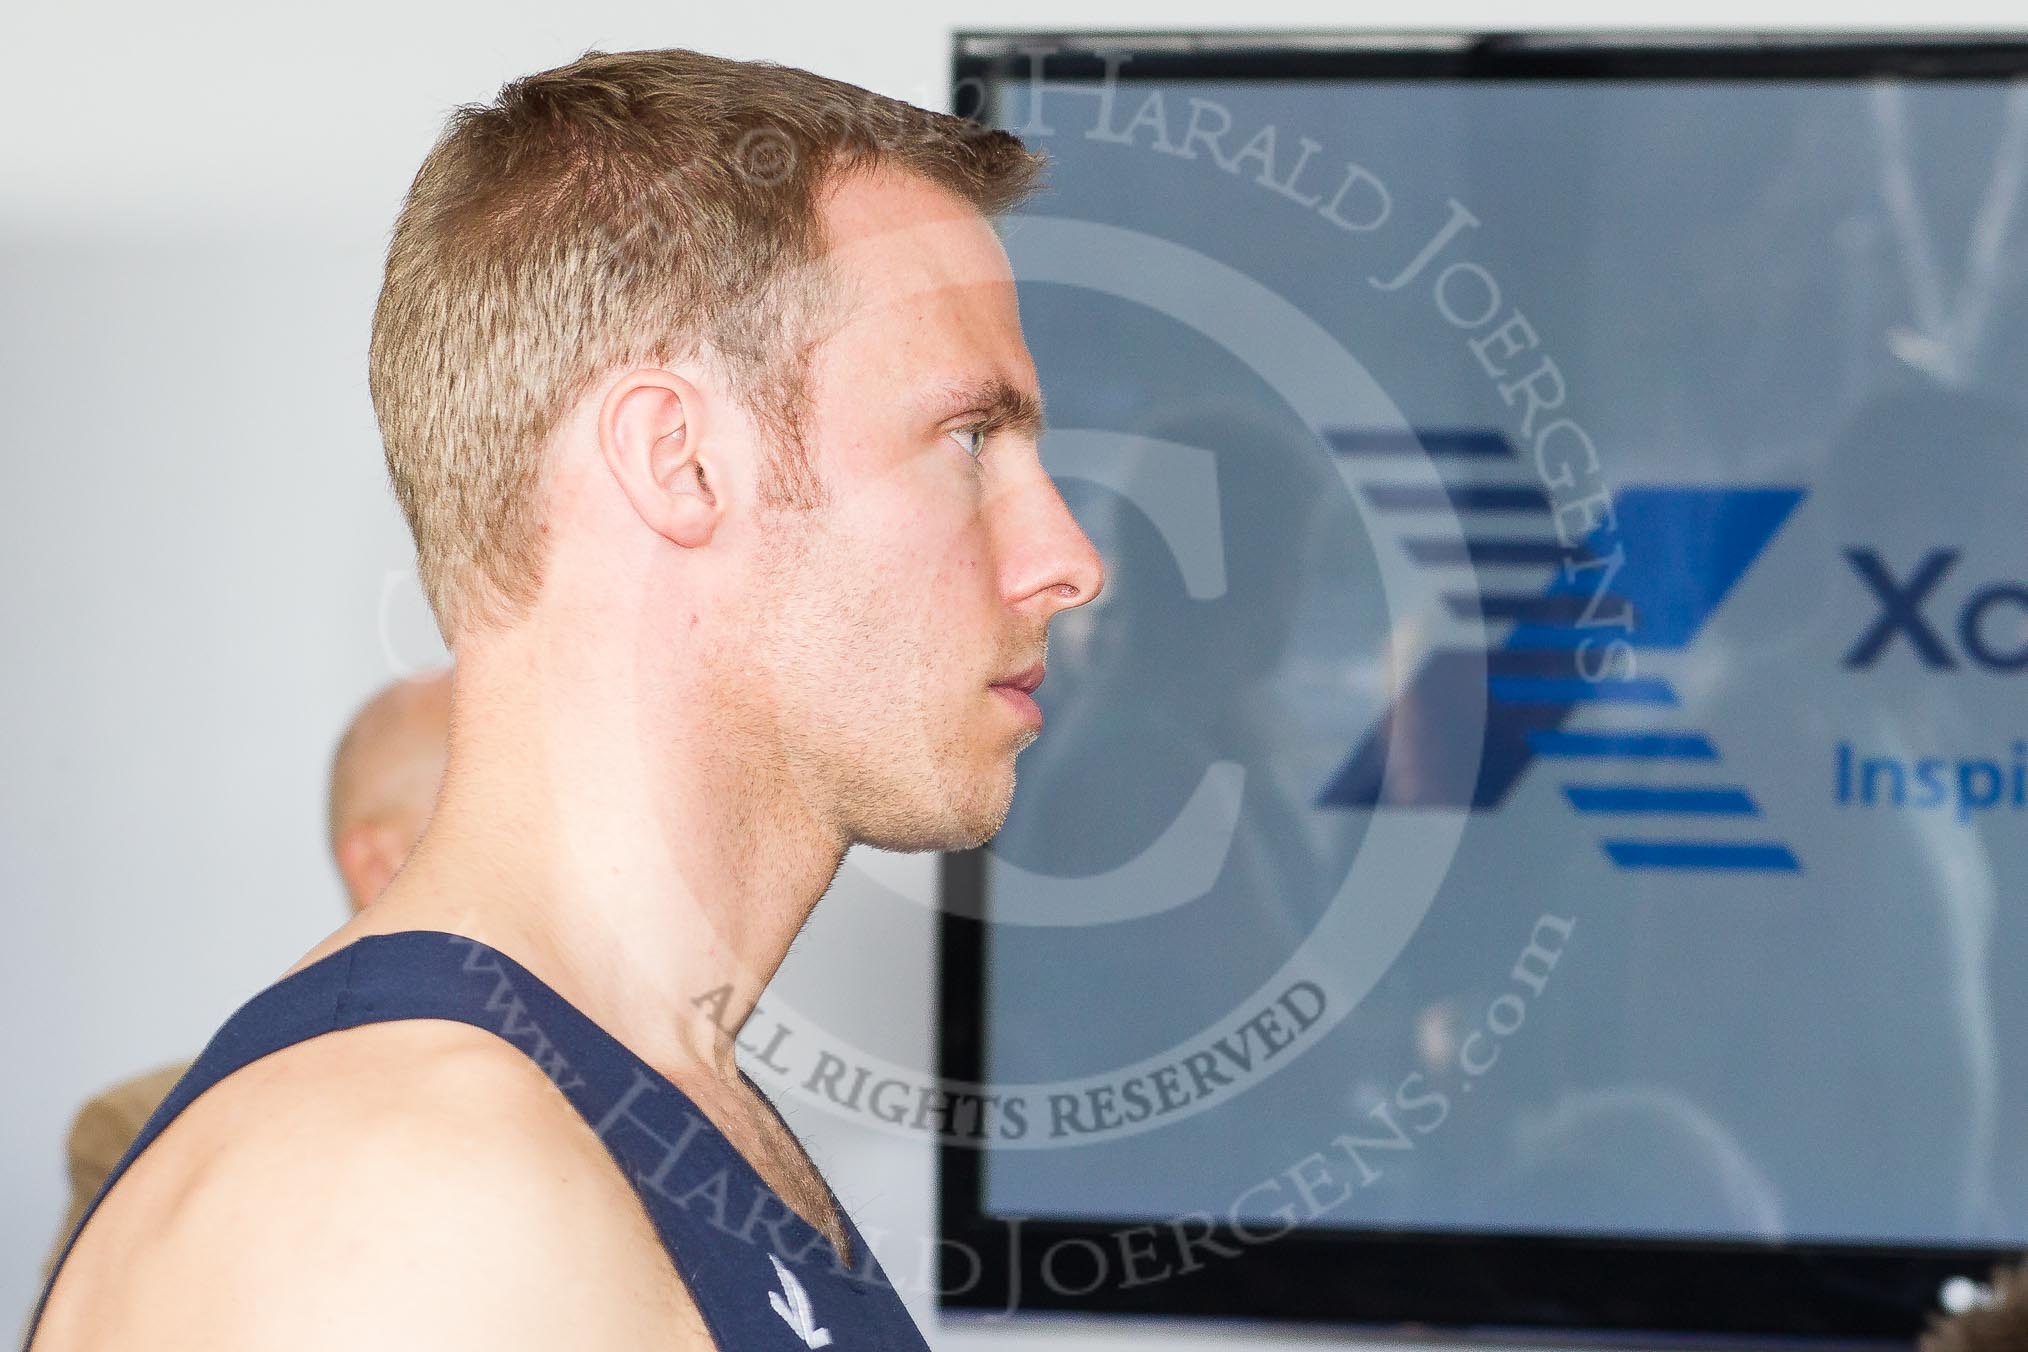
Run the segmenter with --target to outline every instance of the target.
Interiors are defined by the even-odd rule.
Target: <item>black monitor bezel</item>
[[[1356,1326],[1403,1335],[1610,1340],[1616,1346],[1793,1339],[1818,1347],[1905,1346],[1933,1314],[1939,1289],[1953,1276],[1980,1279],[2015,1252],[1976,1245],[1960,1248],[1303,1228],[1263,1246],[1214,1230],[1241,1256],[1202,1263],[1186,1274],[1132,1286],[1110,1281],[1080,1296],[1042,1279],[1041,1257],[1062,1240],[1106,1241],[1145,1219],[1010,1217],[986,1213],[982,1151],[947,1140],[939,1146],[940,1304],[947,1310],[1212,1317]],[[1579,32],[1321,32],[1295,29],[1191,33],[971,30],[954,33],[953,109],[990,125],[995,81],[1033,78],[1118,81],[1420,79],[1639,81],[1980,80],[2028,78],[2028,33]],[[948,1083],[982,1082],[989,927],[969,917],[984,915],[986,847],[941,858],[938,1072]],[[1151,1263],[1177,1265],[1176,1245],[1155,1226]]]

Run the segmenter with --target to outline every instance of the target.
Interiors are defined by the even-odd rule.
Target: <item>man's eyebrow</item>
[[[959,382],[945,389],[939,403],[945,417],[966,412],[983,413],[983,431],[1011,430],[1039,441],[1046,428],[1046,415],[1040,395],[1018,387],[1003,377],[995,376],[974,381]]]

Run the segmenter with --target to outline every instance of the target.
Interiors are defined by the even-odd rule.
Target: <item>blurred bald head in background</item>
[[[449,669],[385,686],[357,712],[340,740],[332,761],[328,806],[328,844],[355,912],[378,896],[399,869],[426,826],[440,786],[446,761],[450,710]]]

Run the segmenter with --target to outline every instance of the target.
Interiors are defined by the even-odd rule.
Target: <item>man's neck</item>
[[[811,911],[835,877],[848,844],[826,823],[825,808],[770,750],[766,727],[692,726],[651,718],[633,692],[607,693],[555,671],[509,680],[461,670],[449,764],[431,824],[400,874],[363,917],[373,931],[431,928],[470,935],[518,960],[672,1081],[739,1091],[734,1039]],[[661,709],[718,707],[700,700],[653,700]]]

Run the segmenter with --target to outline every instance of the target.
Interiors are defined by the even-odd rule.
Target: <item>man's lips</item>
[[[1031,694],[1014,684],[998,684],[991,688],[1004,700],[1013,706],[1025,721],[1039,731],[1044,721],[1044,716]]]
[[[1007,687],[1031,694],[1042,683],[1045,673],[1045,665],[1041,662],[1037,662],[1029,668],[994,683],[996,687]]]
[[[1045,668],[1042,660],[995,683],[993,688],[1012,704],[1028,723],[1038,730],[1044,720],[1041,711],[1031,694],[1043,680]]]

